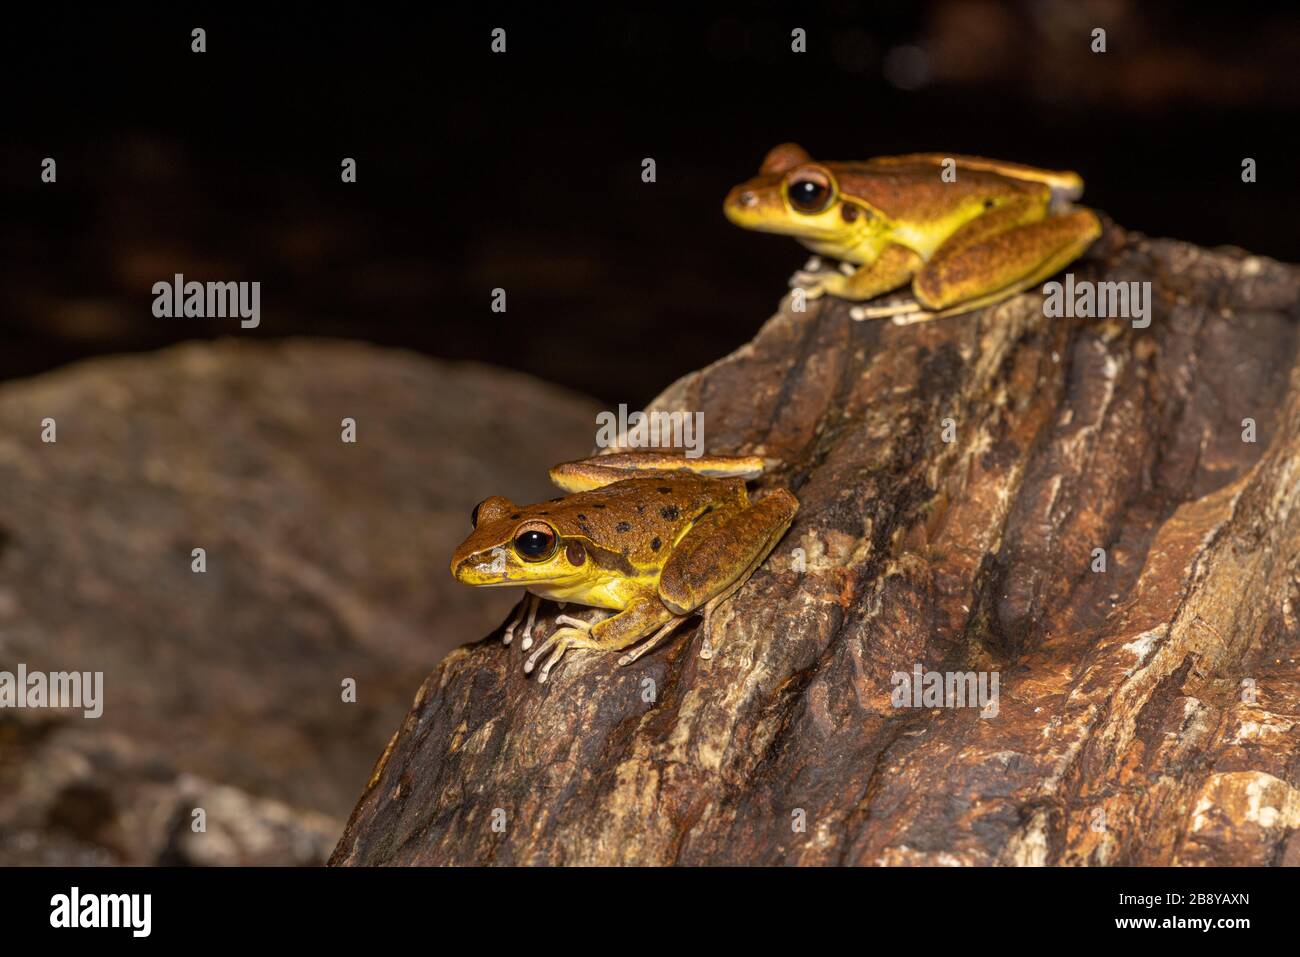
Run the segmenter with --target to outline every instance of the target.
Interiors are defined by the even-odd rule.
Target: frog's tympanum
[[[816,259],[791,280],[811,299],[824,293],[855,301],[867,300],[910,284],[914,301],[851,310],[855,320],[891,316],[897,324],[955,315],[998,302],[1043,281],[1078,257],[1101,233],[1100,221],[1091,210],[1069,205],[1082,194],[1083,180],[1074,172],[1057,172],[977,157],[931,153],[878,158],[860,162],[818,162],[796,144],[782,144],[768,153],[757,176],[731,190],[723,209],[729,220],[745,228],[792,235],[814,252],[842,260],[842,271],[821,271]]]
[[[538,675],[541,682],[570,647],[618,651],[645,640],[618,659],[626,665],[650,650],[690,615],[701,611],[705,616],[742,586],[789,528],[799,503],[783,488],[750,502],[745,482],[763,471],[761,458],[713,456],[690,458],[655,452],[624,452],[558,465],[550,471],[553,483],[571,494],[535,505],[519,506],[502,497],[488,497],[473,510],[474,532],[454,551],[450,572],[462,583],[481,586],[522,586],[530,593],[504,634],[507,645],[527,613],[521,646],[530,648],[538,598],[590,606],[615,612],[593,624],[563,614],[556,617],[557,627],[525,661],[524,672],[531,672],[541,655],[550,652]]]

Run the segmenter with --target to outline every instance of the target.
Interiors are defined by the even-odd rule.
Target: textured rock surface
[[[545,467],[590,451],[595,404],[523,376],[484,367],[441,364],[409,354],[355,344],[305,341],[252,345],[229,342],[183,346],[152,355],[94,361],[0,388],[0,669],[103,671],[104,713],[93,721],[69,711],[0,710],[0,863],[63,862],[320,863],[332,847],[370,767],[430,666],[466,634],[486,631],[510,608],[510,595],[464,589],[446,575],[446,543],[464,535],[473,501],[491,491],[527,500],[550,496]],[[191,572],[191,548],[207,549],[207,573]],[[340,420],[357,420],[357,444],[340,441]],[[204,835],[188,829],[194,806],[208,814]],[[57,443],[41,443],[41,420],[56,420]],[[344,678],[357,680],[357,703],[341,701]]]
[[[1112,228],[1074,272],[1078,278],[1153,282],[1153,323],[1145,330],[1120,320],[1046,319],[1037,293],[967,317],[909,326],[849,321],[844,303],[825,300],[799,315],[784,309],[738,352],[669,388],[655,407],[703,411],[710,450],[763,454],[783,463],[764,483],[794,489],[803,505],[793,527],[763,568],[715,617],[708,637],[690,631],[627,669],[602,653],[573,653],[542,687],[521,672],[521,651],[492,637],[453,652],[428,678],[377,767],[334,855],[334,863],[606,863],[997,864],[1300,863],[1300,455],[1299,270],[1243,253],[1148,240]],[[997,710],[892,707],[893,673],[932,669],[998,673]],[[1243,442],[1244,418],[1255,420],[1258,442]],[[1093,571],[1096,548],[1105,549],[1106,571]]]

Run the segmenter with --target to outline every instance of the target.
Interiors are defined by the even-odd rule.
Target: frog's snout
[[[745,185],[733,187],[724,201],[724,213],[731,222],[738,225],[747,225],[752,219],[752,214],[756,211],[760,201],[759,193]]]
[[[773,231],[773,227],[785,219],[785,212],[778,187],[761,178],[739,184],[730,190],[724,202],[724,215],[734,224],[744,228]]]
[[[477,556],[473,552],[457,550],[453,555],[450,565],[450,571],[453,578],[462,583],[471,585],[477,583],[477,578],[474,574]]]

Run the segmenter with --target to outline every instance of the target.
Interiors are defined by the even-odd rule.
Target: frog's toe
[[[539,657],[553,647],[560,643],[565,629],[559,629],[543,641],[539,646],[525,661],[523,667],[525,673],[528,674],[532,672]]]
[[[558,663],[568,649],[568,643],[560,643],[555,648],[550,656],[543,665],[540,670],[538,676],[538,683],[543,684],[547,681],[551,668]]]
[[[868,306],[864,305],[853,306],[850,310],[850,317],[856,321],[884,318],[891,318],[898,324],[907,324],[899,318],[927,312],[915,299],[904,299],[902,300],[891,300],[881,305]]]
[[[918,310],[918,311],[896,315],[891,317],[891,322],[896,325],[908,325],[940,317],[933,312],[924,310]]]
[[[533,643],[532,630],[532,626],[531,624],[525,628],[521,635],[521,642],[520,644],[521,650],[526,651],[530,649]]]
[[[540,600],[535,596],[530,596],[530,605],[525,625],[521,634],[521,650],[528,650],[531,646],[533,642],[532,633],[536,623],[537,614],[540,604]]]
[[[523,639],[522,646],[526,650],[531,643],[531,631],[534,623],[540,600],[536,595],[528,594],[521,604],[517,612],[508,624],[503,634],[503,645],[511,645],[515,633],[521,623],[527,619],[522,635]]]
[[[583,622],[583,627],[568,626],[559,628],[542,642],[524,663],[525,674],[531,673],[536,666],[539,659],[549,651],[550,655],[543,664],[538,674],[538,683],[545,683],[551,670],[571,647],[581,646],[585,639],[589,642],[589,629]],[[563,619],[568,616],[558,616]]]
[[[791,276],[789,284],[792,289],[802,289],[807,299],[816,299],[825,292],[824,283],[824,277],[819,274],[802,271],[798,271]]]

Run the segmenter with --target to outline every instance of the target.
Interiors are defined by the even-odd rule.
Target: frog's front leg
[[[550,650],[550,655],[542,666],[538,676],[539,683],[545,683],[551,670],[570,648],[587,648],[612,652],[628,647],[676,617],[655,596],[643,596],[633,600],[624,610],[592,625],[567,616],[558,616],[556,621],[565,625],[546,638],[525,662],[524,673],[531,673],[542,655]]]
[[[860,301],[873,298],[906,285],[925,263],[917,252],[897,244],[890,244],[884,248],[874,260],[848,272],[798,272],[791,279],[791,286],[804,289],[807,298],[816,298],[826,293],[850,301]]]
[[[526,619],[526,623],[522,633],[521,647],[526,651],[532,643],[531,635],[541,598],[531,593],[526,593],[515,614],[507,626],[503,634],[503,644],[508,645],[512,642],[516,628]]]
[[[1058,215],[1049,215],[1050,193],[1045,185],[1040,193],[1009,202],[964,224],[945,241],[913,279],[914,301],[888,305],[855,307],[850,314],[857,320],[889,317],[897,325],[958,315],[1001,302],[1041,282],[1077,258],[1100,233],[1100,222],[1092,211],[1080,207]]]

